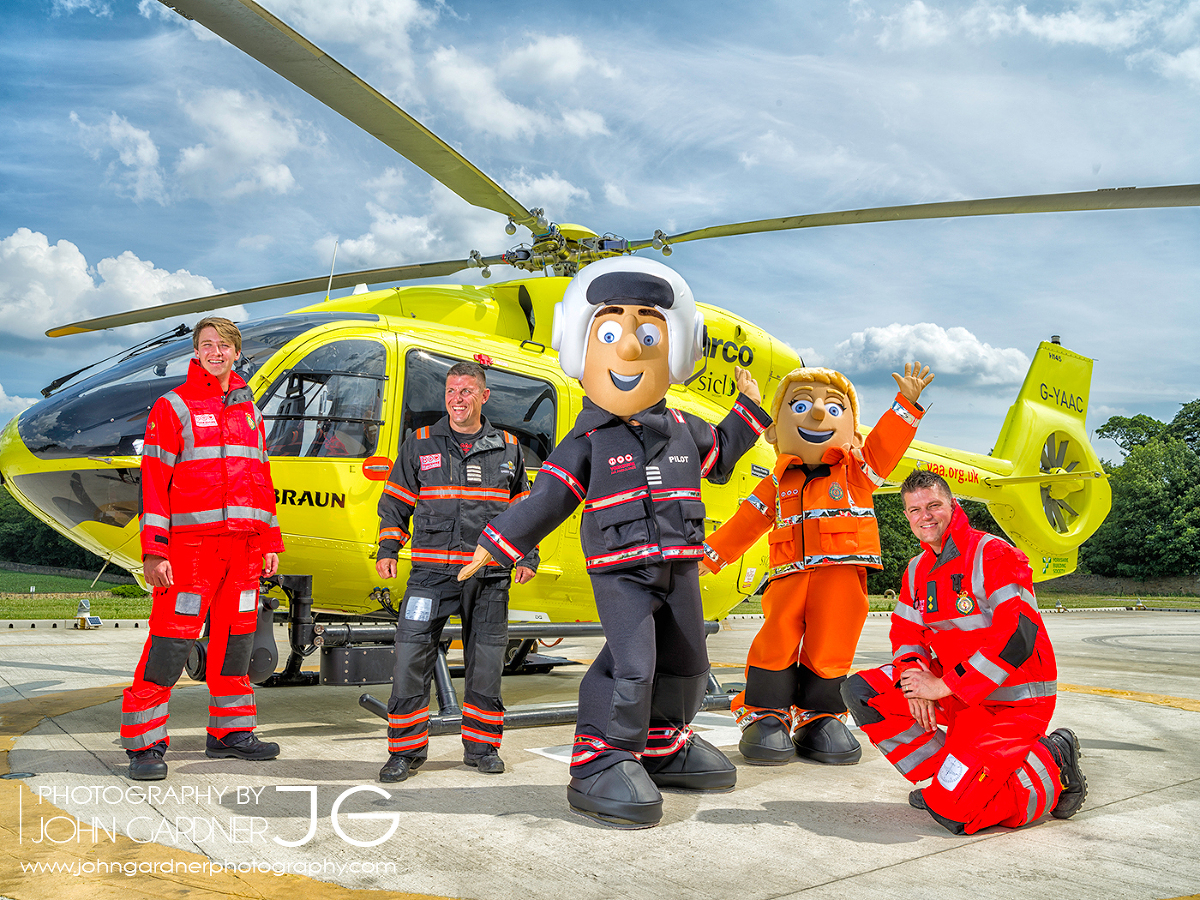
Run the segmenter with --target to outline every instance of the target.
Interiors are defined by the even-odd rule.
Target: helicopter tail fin
[[[1031,561],[1034,582],[1074,572],[1080,545],[1100,527],[1112,504],[1112,496],[1103,466],[1087,438],[1085,423],[1092,380],[1092,360],[1056,343],[1041,342],[1015,401],[1008,411],[992,454],[1014,463],[1011,474],[987,481],[1008,486],[1006,502],[990,503],[991,514]]]
[[[1078,548],[1101,524],[1111,507],[1111,492],[1101,463],[1089,441],[1085,424],[1093,361],[1051,342],[1040,343],[1017,399],[1009,410],[991,455],[1011,461],[1014,468],[1009,476],[989,478],[988,483],[1009,486],[1004,500],[988,504],[994,518],[1029,558],[1036,582],[1066,574],[1076,569]]]

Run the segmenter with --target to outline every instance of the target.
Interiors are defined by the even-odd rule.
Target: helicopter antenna
[[[325,301],[328,302],[330,298],[332,283],[336,261],[336,256],[339,242],[336,238],[332,256],[331,264],[331,268]]]

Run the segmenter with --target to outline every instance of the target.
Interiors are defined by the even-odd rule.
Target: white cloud
[[[507,97],[499,86],[495,72],[484,65],[462,55],[452,46],[435,51],[430,64],[430,72],[440,100],[460,115],[466,124],[477,131],[507,139],[528,138],[549,128],[549,121],[545,115],[516,103]]]
[[[53,0],[52,7],[52,15],[70,14],[80,10],[86,11],[98,17],[112,18],[112,11],[110,5],[102,0]]]
[[[41,340],[47,329],[80,320],[217,293],[211,281],[182,269],[170,273],[128,252],[101,260],[92,270],[77,245],[63,239],[52,245],[44,234],[21,227],[0,242],[0,333]],[[130,335],[153,333],[154,326],[131,327]]]
[[[1191,83],[1193,87],[1200,88],[1200,47],[1193,47],[1174,55],[1157,51],[1152,51],[1139,55],[1137,59],[1145,59],[1164,76],[1183,80]]]
[[[255,93],[246,93],[236,90],[209,90],[182,104],[189,117],[206,132],[207,141],[181,150],[177,172],[198,196],[216,191],[228,199],[258,192],[285,194],[294,187],[295,181],[283,158],[301,147],[324,141],[324,135],[308,123],[292,117],[278,106]]]
[[[0,385],[0,422],[7,422],[19,413],[36,403],[39,398],[24,398],[16,396],[8,396],[5,392],[2,385]]]
[[[152,200],[161,204],[167,203],[168,197],[159,163],[159,152],[148,131],[134,127],[127,119],[113,112],[106,123],[98,125],[88,125],[74,112],[70,112],[70,119],[80,130],[83,145],[94,159],[99,159],[109,151],[115,151],[118,159],[110,164],[107,173],[109,180],[116,184],[120,193],[131,196],[137,201]]]
[[[610,182],[605,184],[604,189],[605,199],[611,204],[620,207],[631,208],[631,204],[624,189],[617,185]]]
[[[932,46],[944,42],[951,33],[952,24],[948,16],[939,10],[930,8],[921,0],[912,0],[896,15],[883,17],[884,27],[877,40],[880,47],[887,49],[895,47],[902,49],[909,49]]]
[[[526,83],[537,82],[554,85],[573,82],[586,73],[594,73],[609,79],[614,79],[620,76],[620,70],[601,59],[590,55],[579,38],[569,35],[534,35],[528,45],[506,56],[501,64],[503,74]]]
[[[904,363],[919,360],[937,375],[977,385],[995,385],[1020,383],[1029,365],[1029,358],[1017,348],[993,348],[962,327],[943,328],[930,322],[909,325],[893,324],[883,327],[869,327],[833,347],[832,359],[826,364],[850,374],[876,374],[883,376],[890,372],[903,372]]]
[[[1140,4],[1138,8],[1110,12],[1082,3],[1077,9],[1041,15],[1032,13],[1022,4],[1012,11],[990,4],[978,4],[965,14],[963,21],[969,27],[982,27],[992,36],[1027,34],[1053,44],[1070,44],[1097,47],[1110,50],[1131,47],[1142,38],[1147,28],[1162,12],[1161,4]]]
[[[399,168],[389,167],[380,176],[365,181],[364,186],[374,193],[375,201],[382,204],[390,202],[406,184],[405,174]]]
[[[587,203],[590,199],[589,191],[575,185],[559,176],[557,172],[546,175],[532,176],[523,169],[509,175],[505,182],[511,186],[511,194],[523,199],[530,207],[540,207],[546,209],[551,219],[561,219],[574,202]]]
[[[609,132],[603,116],[598,113],[588,110],[579,109],[565,111],[562,115],[563,126],[569,133],[581,137],[588,137],[601,134],[608,134]]]

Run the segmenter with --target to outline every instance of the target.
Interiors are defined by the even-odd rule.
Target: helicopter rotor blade
[[[85,320],[54,328],[45,333],[50,337],[57,337],[158,320],[179,315],[186,315],[239,305],[333,289],[449,275],[478,264],[493,265],[501,263],[499,256],[473,260],[455,260],[364,270],[334,275],[331,282],[329,275],[247,289],[176,302]]]
[[[654,239],[630,243],[630,250],[638,250],[664,243],[669,244],[718,237],[822,226],[923,219],[1075,211],[1200,206],[1200,184],[1143,188],[1129,187],[1080,192],[943,202],[820,213],[713,226],[669,236],[660,235]]]
[[[457,151],[360,78],[252,0],[160,0],[188,20],[194,20],[272,70],[393,149],[472,205],[513,217],[514,223],[535,229],[545,224]]]

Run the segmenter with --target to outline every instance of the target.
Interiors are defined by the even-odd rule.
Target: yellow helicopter
[[[715,237],[838,224],[997,214],[1200,205],[1200,184],[949,202],[803,215],[723,225],[630,241],[576,225],[551,223],[541,209],[527,209],[440,138],[252,0],[161,0],[185,18],[197,21],[372,134],[473,205],[508,216],[507,234],[527,227],[532,241],[500,254],[329,275],[227,293],[74,323],[46,332],[55,337],[326,290],[327,300],[282,316],[246,323],[239,372],[247,379],[264,414],[286,552],[280,559],[284,574],[310,578],[313,609],[349,617],[371,616],[387,606],[372,565],[377,533],[376,503],[398,446],[410,432],[441,417],[443,374],[456,360],[486,359],[492,396],[485,412],[491,421],[518,437],[532,475],[581,409],[582,389],[563,375],[551,346],[554,309],[571,275],[593,260],[653,249],[669,256],[672,244]],[[41,520],[109,562],[141,577],[137,515],[141,440],[153,400],[182,382],[192,347],[184,325],[178,331],[24,411],[0,433],[0,479],[17,500]],[[1092,362],[1052,341],[1041,344],[990,457],[916,442],[891,478],[896,482],[915,466],[944,473],[960,495],[987,502],[998,522],[1034,562],[1036,581],[1073,571],[1078,547],[1102,523],[1110,505],[1110,492],[1084,426]],[[716,422],[729,408],[735,363],[750,369],[769,399],[782,375],[802,363],[795,351],[746,319],[716,306],[700,304],[707,326],[706,361],[688,385],[673,388],[667,402]],[[512,590],[511,619],[544,624],[596,621],[596,613],[578,542],[578,512],[542,544],[539,577]],[[739,564],[704,582],[706,618],[720,619],[763,580],[767,558],[765,538]],[[745,456],[727,484],[704,486],[709,529],[724,521],[774,462],[772,449],[762,443]],[[438,277],[501,265],[525,271],[529,276],[488,286],[428,285],[367,290],[367,286]],[[353,287],[348,297],[328,300],[328,291]]]

